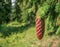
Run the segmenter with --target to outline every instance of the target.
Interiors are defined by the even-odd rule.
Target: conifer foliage
[[[17,21],[21,23],[31,24],[35,23],[35,18],[36,14],[39,18],[43,18],[45,21],[45,33],[46,31],[49,35],[51,31],[52,33],[60,32],[59,30],[60,28],[59,24],[60,24],[59,20],[60,22],[60,17],[59,19],[60,15],[60,1],[58,0],[16,0],[15,7],[13,10],[11,4],[12,6],[11,1],[12,0],[0,0],[0,24],[4,23],[8,23],[12,21]],[[58,34],[59,33],[57,33],[57,34]]]

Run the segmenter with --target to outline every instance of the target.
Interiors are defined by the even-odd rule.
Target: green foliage
[[[46,19],[45,20],[46,25],[45,23],[45,28],[46,34],[47,34],[51,32],[54,32],[55,27],[55,23],[51,15],[50,13]],[[54,22],[54,23],[53,24],[53,22]]]
[[[60,27],[58,27],[56,34],[59,35],[60,33]]]
[[[58,13],[60,13],[60,2],[56,3],[55,11]]]
[[[44,17],[49,9],[49,5],[46,3],[45,2],[43,6],[38,8],[37,14],[40,18]]]
[[[39,18],[43,18],[47,17],[46,14],[47,16],[50,12],[51,14],[52,9],[54,11],[55,8],[54,8],[57,1],[53,0],[47,0],[41,5],[43,6],[39,6],[37,12],[36,16],[37,14]]]
[[[0,10],[0,24],[4,23],[5,21],[5,23],[9,22],[9,18],[10,8],[10,2],[6,2],[2,1],[0,3],[1,3]]]
[[[3,1],[1,0],[0,5],[1,3],[0,11],[1,9],[0,13],[1,17],[0,15],[0,21],[1,25],[3,23],[8,23],[12,21],[16,21],[20,23],[30,24],[35,23],[35,18],[36,14],[39,18],[41,18],[45,19],[46,24],[45,22],[45,29],[46,27],[45,31],[47,31],[47,33],[53,32],[55,28],[57,30],[55,23],[56,25],[56,17],[59,16],[60,12],[60,3],[56,0],[18,0],[15,2],[15,6],[13,8],[11,5],[11,0],[10,1],[6,0],[5,2],[5,0]]]

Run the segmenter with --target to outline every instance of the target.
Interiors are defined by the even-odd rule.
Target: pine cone
[[[42,39],[44,33],[44,29],[43,20],[38,18],[37,15],[35,20],[36,24],[36,35],[39,40]]]

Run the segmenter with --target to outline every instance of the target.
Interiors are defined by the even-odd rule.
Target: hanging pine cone
[[[44,24],[42,19],[39,19],[36,15],[35,23],[36,21],[36,35],[39,40],[42,39],[44,32]]]

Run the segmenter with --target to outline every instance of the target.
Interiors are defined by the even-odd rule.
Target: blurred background
[[[60,0],[0,0],[0,47],[60,47]],[[43,38],[40,40],[37,39],[35,29],[35,17],[36,15],[44,19],[45,23],[45,30]]]

